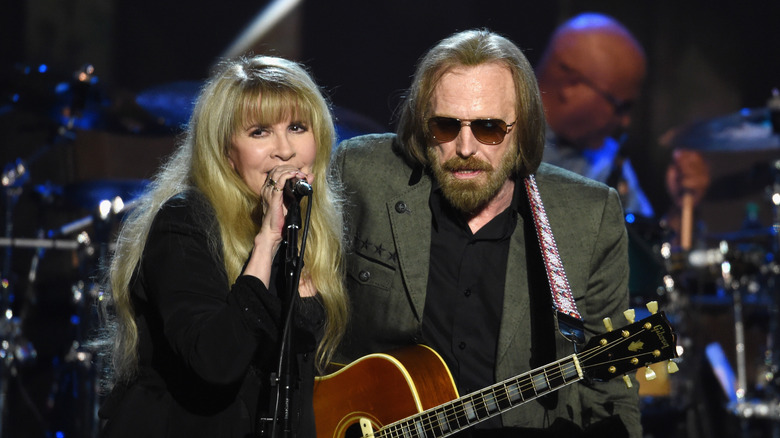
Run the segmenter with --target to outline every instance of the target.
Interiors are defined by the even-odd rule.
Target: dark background
[[[725,116],[744,108],[764,107],[772,89],[780,82],[780,33],[776,30],[780,15],[780,3],[752,0],[743,2],[709,1],[564,1],[419,1],[365,2],[337,0],[333,1],[303,1],[283,24],[249,47],[256,52],[279,54],[305,62],[338,107],[374,120],[381,128],[392,129],[392,113],[409,81],[417,58],[437,41],[455,31],[485,26],[510,38],[523,48],[531,62],[535,64],[555,26],[570,15],[589,10],[611,14],[626,24],[645,47],[649,58],[648,78],[627,146],[644,186],[657,211],[666,211],[667,200],[661,176],[669,151],[658,146],[658,138],[668,130],[699,120]],[[110,100],[114,110],[143,91],[166,91],[176,81],[199,81],[270,2],[226,0],[217,3],[191,2],[185,5],[169,0],[60,1],[40,0],[25,3],[6,1],[0,24],[2,77],[18,81],[16,66],[48,65],[47,80],[67,80],[72,71],[87,63],[95,64],[101,96]],[[716,231],[727,231],[739,225],[738,220],[714,226]],[[195,87],[185,90],[193,96]],[[16,155],[6,154],[6,162]]]
[[[215,62],[230,52],[240,35],[261,17],[270,2],[237,0],[206,1],[140,0],[1,0],[0,17],[0,162],[5,167],[20,159],[26,161],[28,180],[13,190],[5,189],[2,201],[5,236],[34,237],[90,216],[105,194],[131,197],[172,148],[198,86]],[[555,25],[576,13],[593,10],[609,14],[623,22],[646,48],[649,64],[648,76],[626,147],[643,185],[658,213],[669,207],[662,176],[671,151],[658,140],[668,131],[694,122],[713,123],[731,118],[744,107],[750,112],[764,108],[773,88],[780,86],[780,2],[751,0],[737,2],[692,0],[688,1],[561,0],[553,1],[450,1],[398,0],[381,2],[305,0],[265,35],[237,49],[288,57],[305,63],[333,102],[342,123],[361,131],[393,129],[393,112],[409,82],[417,60],[432,44],[456,31],[485,26],[514,40],[535,65]],[[12,380],[4,368],[0,381],[9,395],[4,430],[23,431],[16,436],[51,436],[53,430],[65,431],[65,436],[85,436],[90,429],[84,393],[95,369],[72,356],[95,323],[87,302],[73,298],[91,286],[91,278],[101,261],[98,253],[52,250],[40,253],[28,248],[5,248],[3,277],[9,280],[4,296],[20,320],[21,334],[12,340],[23,346],[29,340],[38,352],[37,359],[16,363],[21,372]],[[771,164],[780,157],[778,148],[732,145],[725,151],[710,150],[704,137],[701,148],[712,165],[713,186],[698,214],[708,234],[740,231],[747,208],[757,208],[760,227],[769,227],[775,219],[765,188],[772,183]],[[73,73],[86,64],[94,64],[97,81],[83,93],[74,88]],[[728,305],[707,313],[726,334],[718,337],[732,353]],[[73,107],[77,97],[86,99],[75,127],[63,134],[63,109]],[[107,234],[89,226],[92,240],[108,242]],[[761,344],[766,319],[759,317],[757,343]],[[698,338],[718,338],[711,328]],[[715,420],[711,436],[718,436],[719,426]],[[662,417],[658,424],[680,421]]]

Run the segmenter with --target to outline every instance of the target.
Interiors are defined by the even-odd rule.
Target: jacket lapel
[[[504,360],[511,361],[511,357],[507,357],[511,345],[514,350],[531,346],[512,344],[520,332],[530,329],[529,321],[525,317],[529,311],[529,298],[524,230],[523,216],[518,215],[518,221],[511,239],[507,263],[507,271],[506,275],[502,318],[497,348],[497,370],[506,369],[503,365]],[[520,364],[506,363],[510,368],[514,368]],[[525,337],[520,337],[518,342],[524,342]]]
[[[397,251],[398,260],[403,280],[409,293],[409,298],[419,321],[421,319],[424,306],[429,270],[431,214],[429,204],[431,185],[429,178],[423,177],[419,182],[400,195],[387,201],[386,206]]]

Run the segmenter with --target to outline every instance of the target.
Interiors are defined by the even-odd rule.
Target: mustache
[[[456,156],[445,161],[441,166],[443,170],[450,171],[479,170],[480,171],[493,171],[493,166],[489,163],[473,156],[467,157],[466,159]]]

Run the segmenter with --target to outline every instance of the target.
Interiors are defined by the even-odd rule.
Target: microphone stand
[[[306,219],[306,226],[304,230],[300,255],[298,253],[298,237],[301,227],[300,202],[302,195],[292,190],[285,189],[284,196],[288,210],[285,222],[286,240],[284,267],[286,295],[283,299],[283,315],[286,315],[282,332],[281,347],[279,358],[276,398],[272,419],[271,438],[277,438],[277,424],[282,420],[282,437],[292,437],[291,411],[292,407],[293,377],[293,369],[292,364],[295,358],[293,346],[293,318],[295,305],[299,294],[298,287],[301,272],[312,202],[308,201]],[[281,407],[282,412],[281,419],[279,413]]]

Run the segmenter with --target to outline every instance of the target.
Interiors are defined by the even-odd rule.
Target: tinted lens
[[[442,117],[436,117],[429,119],[428,124],[429,130],[436,141],[443,143],[454,140],[458,135],[461,127],[461,123],[458,119]]]
[[[507,131],[507,126],[505,122],[499,119],[479,119],[471,122],[471,129],[476,139],[481,142],[487,144],[497,144],[502,142]]]
[[[503,120],[497,119],[478,119],[470,121],[462,121],[454,118],[440,117],[434,117],[428,120],[428,127],[430,132],[435,140],[440,143],[444,143],[454,140],[458,135],[462,125],[466,125],[470,126],[474,136],[480,143],[494,145],[502,142],[507,132],[507,124]]]

